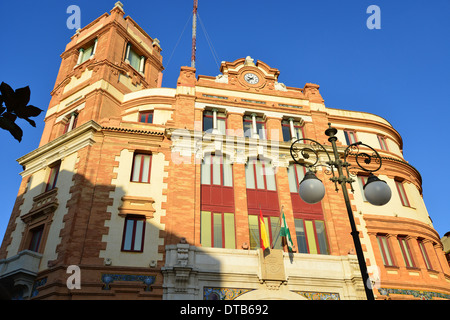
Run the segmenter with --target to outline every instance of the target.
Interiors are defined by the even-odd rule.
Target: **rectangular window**
[[[243,125],[244,135],[246,137],[252,137],[253,133],[253,128],[252,121],[251,117],[244,117],[244,121]]]
[[[77,65],[79,65],[90,59],[91,57],[95,55],[96,48],[97,44],[97,39],[95,39],[94,43],[88,47],[79,49],[79,53]]]
[[[303,221],[302,219],[294,219],[295,225],[296,236],[298,248],[298,252],[301,253],[308,253],[308,249],[306,240],[306,236]]]
[[[382,235],[378,235],[377,238],[378,245],[380,250],[384,266],[394,266],[394,264],[387,237]]]
[[[219,133],[225,135],[226,133],[226,114],[222,112],[214,111],[216,110],[212,111],[206,110],[208,111],[204,111],[203,118],[203,131],[213,132],[213,130],[216,129],[217,130],[213,133]],[[216,128],[215,128],[214,127],[214,118],[216,122]]]
[[[385,138],[386,137],[378,136],[377,135],[378,139],[379,143],[380,143],[380,147],[382,150],[389,151],[387,146],[387,142]]]
[[[259,139],[266,139],[265,122],[264,123],[262,119],[258,120],[258,118],[256,124],[257,133],[259,137]]]
[[[93,50],[93,46],[90,46],[90,47],[80,52],[81,56],[82,55],[80,64],[88,60],[92,55]]]
[[[201,243],[203,247],[227,248],[232,249],[236,249],[235,238],[235,232],[234,213],[212,213],[208,211],[201,211]]]
[[[327,239],[327,238],[324,221],[315,220],[315,225],[317,237],[317,241],[319,246],[320,254],[329,254]]]
[[[31,239],[30,244],[28,248],[28,250],[36,252],[38,253],[41,242],[43,231],[43,226],[41,226],[36,228],[35,228],[30,231],[31,235]]]
[[[259,222],[259,217],[256,215],[250,215],[248,216],[249,220],[249,227],[250,245],[250,249],[255,249],[260,247],[260,243]]]
[[[429,258],[427,254],[423,240],[418,240],[418,244],[421,251],[422,256],[424,260],[426,266],[428,270],[431,270],[432,268]]]
[[[288,178],[290,190],[290,192],[295,193],[299,192],[298,191],[298,187],[300,183],[303,179],[305,174],[304,169],[305,168],[297,164],[290,164],[288,168]]]
[[[410,267],[411,268],[415,266],[413,261],[411,252],[409,248],[409,246],[405,237],[399,237],[398,239],[399,243],[402,253],[403,259],[405,263],[406,267]]]
[[[73,130],[77,127],[78,115],[78,113],[77,112],[73,112],[67,120],[67,121],[65,125],[63,134],[64,134]]]
[[[205,131],[212,132],[213,128],[214,117],[214,113],[211,111],[204,111],[203,120],[203,131]]]
[[[304,221],[306,233],[307,242],[308,242],[309,253],[314,254],[318,254],[316,242],[314,229],[313,222],[308,220],[307,220],[305,221]]]
[[[152,156],[147,154],[140,154],[138,153],[134,155],[133,167],[132,170],[131,181],[134,182],[150,183],[151,165],[151,160]]]
[[[357,178],[360,189],[362,195],[363,201],[367,201],[367,199],[365,197],[364,191],[364,187],[367,182],[368,177],[366,176],[362,176],[358,175]]]
[[[232,165],[228,158],[220,155],[206,155],[202,163],[201,168],[201,183],[205,185],[215,185],[229,187],[233,187]]]
[[[125,59],[133,68],[141,73],[143,73],[144,72],[145,58],[144,56],[140,56],[134,49],[131,44],[128,44],[127,47],[126,55]]]
[[[322,254],[329,254],[327,238],[324,221],[318,220],[312,220],[294,219],[298,250],[299,253]]]
[[[282,123],[282,127],[283,141],[288,142],[292,141],[291,140],[291,132],[289,122],[286,124],[284,120]]]
[[[60,169],[60,162],[58,162],[58,163],[50,168],[49,178],[48,179],[46,187],[45,192],[49,191],[55,188],[56,186],[57,181]]]
[[[292,123],[294,130],[294,136],[292,136],[291,131],[291,120],[283,120],[282,123],[282,127],[283,141],[288,142],[292,140],[293,139],[299,139],[304,138],[304,135],[303,128],[298,121],[292,121]]]
[[[349,145],[357,142],[356,134],[355,131],[345,130],[344,133],[347,145]]]
[[[398,181],[396,181],[396,184],[399,196],[403,206],[411,207],[410,206],[410,204],[406,195],[406,193],[402,182]]]
[[[265,188],[265,174],[263,164],[262,162],[258,160],[259,161],[255,161],[254,167],[255,165],[255,172],[257,189],[261,189],[264,190]]]
[[[263,118],[252,115],[253,116],[244,116],[243,120],[244,136],[247,137],[254,137],[254,131],[258,135],[259,139],[266,139],[265,122]],[[256,127],[253,127],[255,123]]]
[[[268,160],[249,160],[246,166],[246,184],[247,188],[255,189],[255,184],[257,189],[262,190],[267,190],[276,191],[275,173],[272,166]]]
[[[281,228],[280,221],[279,217],[263,217],[264,222],[267,233],[269,237],[271,248],[278,249],[282,249],[282,245],[281,238],[279,235]],[[259,220],[259,215],[249,215],[249,223],[250,249],[252,250],[260,248],[260,230],[261,226]]]
[[[145,233],[145,217],[135,216],[127,216],[125,220],[122,245],[122,251],[137,252],[143,252],[144,239]]]
[[[152,111],[148,112],[145,112],[139,113],[139,122],[144,123],[153,123],[153,118],[154,112]]]

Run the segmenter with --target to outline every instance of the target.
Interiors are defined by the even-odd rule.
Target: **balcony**
[[[33,284],[38,272],[42,254],[28,250],[25,250],[20,252],[16,255],[9,258],[0,260],[0,284],[5,287],[8,291],[12,293],[12,298],[21,299],[26,299],[30,297]]]

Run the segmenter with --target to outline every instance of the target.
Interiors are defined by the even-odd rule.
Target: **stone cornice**
[[[63,158],[79,150],[84,147],[95,143],[94,136],[95,133],[101,130],[101,126],[93,120],[91,120],[70,132],[63,135],[18,159],[17,161],[24,169],[24,171],[20,173],[23,178],[38,171],[54,162]]]

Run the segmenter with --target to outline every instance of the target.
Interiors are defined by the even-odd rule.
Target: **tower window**
[[[145,61],[145,57],[139,55],[130,43],[127,46],[125,61],[129,63],[133,68],[141,73],[145,72],[144,71]]]
[[[64,134],[73,130],[76,128],[78,120],[78,113],[76,112],[72,112],[69,117],[65,125],[64,130]]]
[[[96,51],[98,39],[95,39],[93,43],[85,48],[81,48],[79,49],[79,53],[77,65],[79,65],[90,59],[90,58],[94,56]]]

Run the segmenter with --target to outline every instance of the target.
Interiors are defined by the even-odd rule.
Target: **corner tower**
[[[124,17],[123,5],[118,1],[109,14],[107,12],[83,28],[78,30],[66,47],[61,56],[62,60],[61,64],[45,119],[45,127],[40,144],[40,147],[78,126],[90,120],[100,123],[119,117],[121,110],[120,104],[124,94],[145,89],[161,87],[163,66],[159,39],[151,38],[131,17]]]
[[[152,38],[129,17],[124,18],[123,6],[118,2],[109,14],[104,14],[74,35],[61,56],[62,61],[45,119],[45,126],[39,147],[17,160],[23,168],[21,185],[0,250],[0,299],[87,299],[161,299],[163,294],[161,269],[164,258],[164,227],[160,219],[164,214],[167,168],[166,160],[170,155],[169,143],[165,137],[165,123],[171,119],[175,89],[160,89],[163,66],[159,41]],[[68,283],[69,272],[73,273],[75,282]]]

